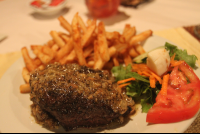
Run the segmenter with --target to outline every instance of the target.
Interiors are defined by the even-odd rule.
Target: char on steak
[[[57,63],[47,65],[44,70],[37,70],[31,73],[30,82],[31,91],[30,98],[33,103],[32,108],[32,112],[36,119],[43,121],[42,125],[45,125],[45,119],[50,120],[50,122],[53,122],[52,117],[58,122],[56,123],[50,123],[46,121],[46,126],[50,126],[54,124],[60,124],[66,131],[71,130],[80,127],[95,127],[105,125],[115,120],[123,117],[128,114],[132,110],[134,109],[134,101],[125,94],[121,90],[117,85],[114,79],[108,71],[96,70],[89,68],[85,66],[81,66],[77,64],[72,64],[62,65]]]

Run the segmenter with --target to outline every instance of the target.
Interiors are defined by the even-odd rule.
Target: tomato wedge
[[[146,122],[151,123],[171,123],[180,121],[185,120],[191,118],[199,111],[200,105],[200,81],[199,79],[196,75],[193,70],[188,64],[185,62],[174,68],[170,74],[169,79],[169,81],[167,89],[167,94],[163,94],[159,93],[156,98],[156,102],[153,106],[148,112],[147,115]]]

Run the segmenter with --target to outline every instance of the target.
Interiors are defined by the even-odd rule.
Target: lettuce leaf
[[[133,77],[137,80],[133,81],[131,81],[131,84],[126,87],[126,94],[131,97],[133,98],[133,99],[136,103],[140,103],[142,106],[142,112],[148,112],[148,111],[152,106],[155,102],[155,99],[157,95],[160,90],[160,84],[158,83],[156,84],[156,88],[151,88],[149,82],[148,78],[140,75],[137,73],[132,71],[131,65],[128,65],[127,67],[120,65],[121,66],[116,66],[112,68],[111,72],[112,72],[114,76],[116,81],[117,81]]]
[[[195,64],[198,59],[195,55],[188,55],[187,51],[185,49],[183,50],[177,48],[177,46],[171,44],[167,42],[166,41],[165,46],[166,50],[169,50],[169,54],[171,58],[174,54],[175,53],[176,53],[175,60],[183,60],[189,65],[193,68],[196,68],[196,65]]]

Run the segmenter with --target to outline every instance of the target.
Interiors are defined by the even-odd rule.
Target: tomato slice
[[[156,102],[153,106],[148,112],[147,115],[146,122],[151,123],[171,123],[180,121],[188,119],[193,117],[198,111],[200,107],[200,81],[198,77],[196,75],[193,70],[188,64],[184,62],[184,63],[173,69],[170,75],[167,91],[167,95],[158,94],[156,98]],[[189,84],[188,82],[187,80],[189,80]]]

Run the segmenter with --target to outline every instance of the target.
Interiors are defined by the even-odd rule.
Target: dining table
[[[130,24],[131,26],[135,26],[137,33],[139,33],[148,30],[152,30],[154,35],[164,38],[175,44],[179,47],[187,50],[188,54],[196,55],[197,58],[200,59],[200,2],[199,0],[147,0],[137,5],[138,6],[120,4],[116,14],[105,18],[97,18],[97,21],[104,21],[106,31],[118,31],[122,32],[126,24]],[[36,45],[43,44],[51,39],[50,31],[54,30],[57,31],[66,32],[66,30],[61,27],[58,19],[59,15],[65,17],[71,24],[74,15],[78,12],[84,22],[93,18],[90,14],[86,5],[85,0],[67,0],[65,7],[61,11],[56,14],[50,15],[44,15],[37,12],[30,7],[30,0],[0,0],[0,70],[0,81],[3,79],[6,72],[18,59],[22,57],[21,49],[24,47],[30,48],[31,45]],[[184,133],[200,133],[200,113],[189,126],[185,128]],[[5,89],[0,89],[0,101]],[[200,60],[197,59],[197,66],[200,66]],[[3,128],[0,126],[0,132],[4,132],[1,128]],[[1,108],[0,113],[5,109]],[[4,120],[0,119],[0,123]]]

